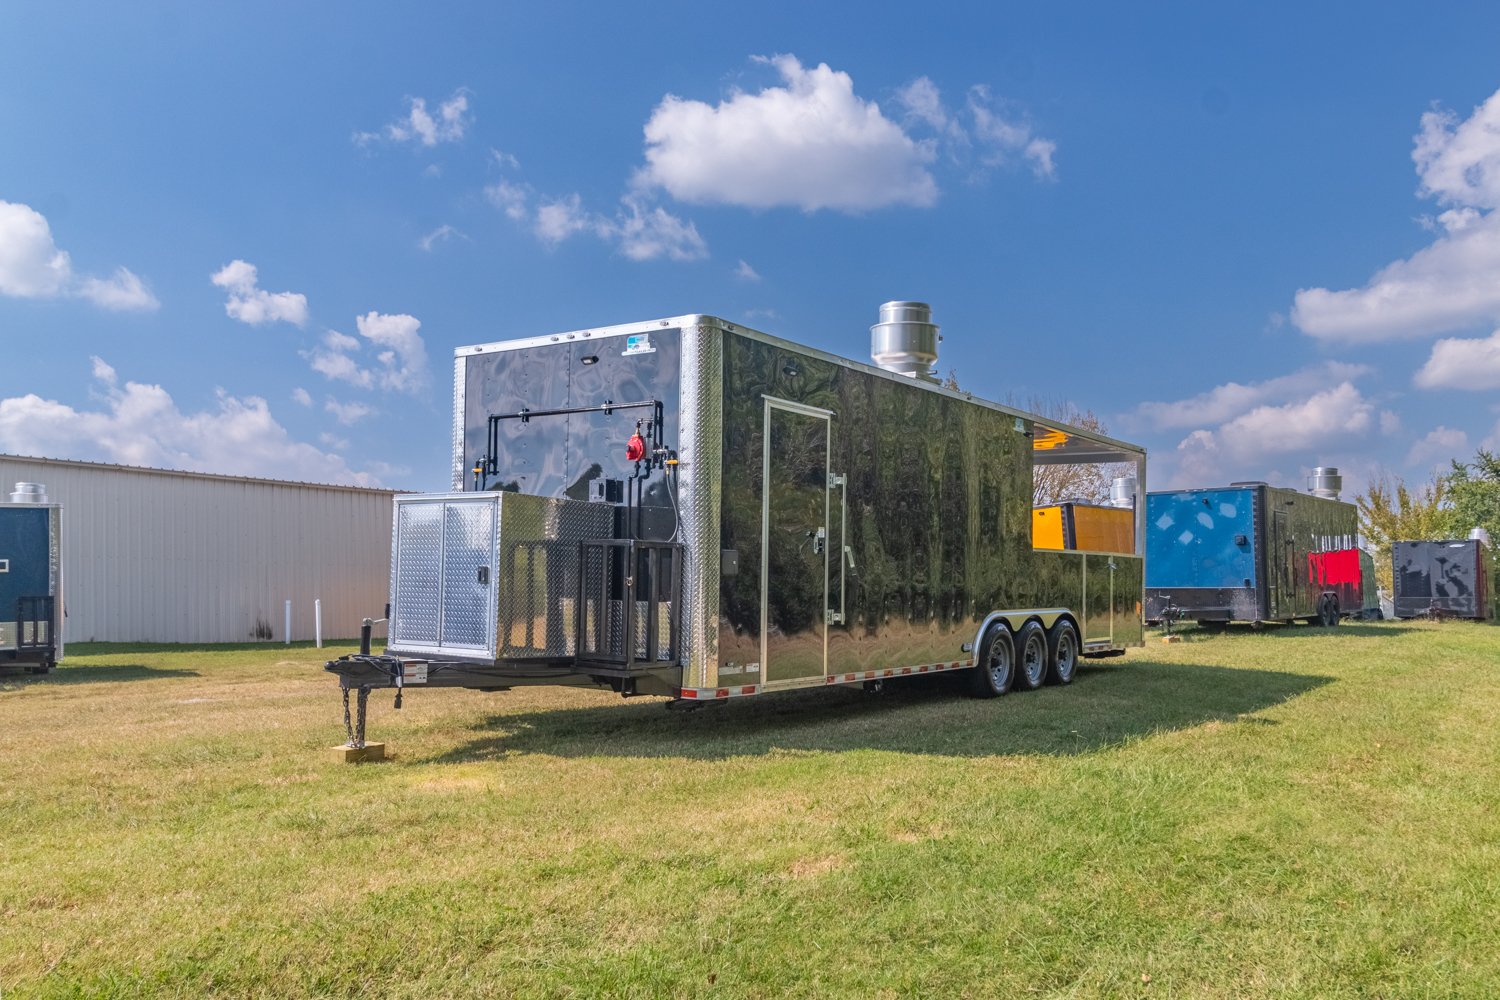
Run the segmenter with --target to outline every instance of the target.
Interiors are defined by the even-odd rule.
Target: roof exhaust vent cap
[[[1134,508],[1137,488],[1137,479],[1133,476],[1121,476],[1112,480],[1109,502],[1111,506],[1119,508]]]
[[[10,495],[10,502],[17,504],[44,504],[48,503],[45,485],[36,483],[16,482],[14,491]]]
[[[1338,499],[1342,488],[1342,477],[1336,467],[1318,467],[1313,469],[1308,479],[1308,485],[1309,491],[1312,495],[1329,499]]]
[[[1485,528],[1476,526],[1469,531],[1468,536],[1469,539],[1481,542],[1484,546],[1489,547],[1492,545],[1489,533]]]
[[[931,322],[931,309],[928,304],[914,301],[890,301],[880,306],[880,321],[871,327],[871,357],[876,365],[886,370],[908,377],[934,383],[938,381],[932,370],[938,357],[939,327]]]

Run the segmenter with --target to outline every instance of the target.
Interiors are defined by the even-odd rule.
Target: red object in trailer
[[[1311,552],[1307,554],[1309,583],[1315,592],[1331,592],[1337,595],[1338,605],[1341,612],[1358,612],[1363,606],[1363,590],[1358,548],[1351,548],[1322,552]]]

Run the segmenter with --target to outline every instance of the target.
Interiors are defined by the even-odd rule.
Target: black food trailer
[[[1408,618],[1428,616],[1489,620],[1496,617],[1500,589],[1495,578],[1496,569],[1487,546],[1480,539],[1452,539],[1432,541],[1399,541],[1392,544],[1393,598],[1395,618]]]

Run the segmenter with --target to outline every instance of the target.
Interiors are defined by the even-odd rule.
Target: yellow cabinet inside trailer
[[[1133,509],[1067,502],[1060,504],[1033,508],[1033,547],[1038,549],[1075,550],[1132,554],[1134,550],[1134,513]]]

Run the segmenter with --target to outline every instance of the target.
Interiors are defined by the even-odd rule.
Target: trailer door
[[[762,681],[765,685],[824,676],[826,671],[828,610],[831,411],[765,396],[763,448],[761,643]]]
[[[1283,510],[1273,510],[1271,518],[1271,530],[1266,556],[1271,569],[1267,616],[1272,619],[1290,617],[1295,603],[1295,582],[1293,541],[1289,534],[1287,516]]]

